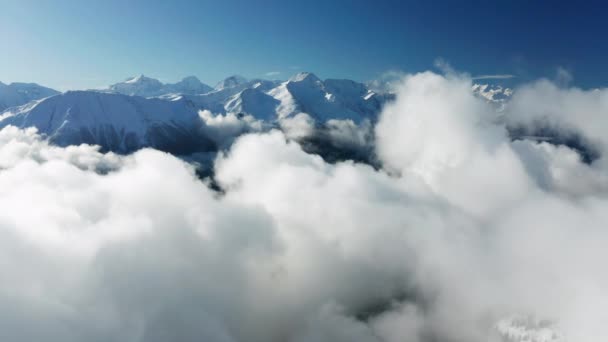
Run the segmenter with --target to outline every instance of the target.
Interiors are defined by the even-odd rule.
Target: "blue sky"
[[[32,81],[64,90],[100,87],[140,73],[166,81],[175,81],[186,75],[195,75],[210,85],[234,73],[248,77],[285,78],[298,71],[313,71],[322,78],[349,78],[361,81],[370,80],[389,70],[413,72],[431,69],[436,58],[442,58],[456,68],[475,75],[510,74],[521,80],[554,76],[560,66],[573,74],[575,84],[584,87],[605,86],[608,81],[608,48],[605,39],[608,29],[605,17],[608,6],[595,2],[561,4],[557,1],[369,1],[346,0],[324,1],[234,1],[70,0],[0,0],[0,82]]]

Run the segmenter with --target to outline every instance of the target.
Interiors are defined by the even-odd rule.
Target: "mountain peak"
[[[157,80],[146,76],[142,74],[139,75],[128,79],[123,83],[126,83],[131,84],[136,83],[159,83],[161,82]]]
[[[215,89],[219,90],[239,86],[247,82],[247,79],[241,76],[237,75],[233,75],[229,77],[220,82],[216,85]]]
[[[512,88],[507,88],[500,85],[486,84],[473,84],[472,89],[473,93],[486,99],[488,102],[499,103],[505,102],[507,100],[512,96],[513,92]]]
[[[196,76],[190,75],[192,76],[187,76],[182,79],[181,82],[188,83],[202,83]]]
[[[207,149],[206,138],[199,135],[197,128],[200,119],[196,108],[183,101],[167,101],[153,98],[133,97],[122,94],[79,90],[81,91],[69,91],[59,95],[43,99],[33,106],[18,107],[13,115],[0,120],[0,127],[11,125],[22,127],[36,127],[42,133],[52,138],[52,142],[61,145],[80,144],[84,143],[100,145],[102,149],[126,153],[148,146],[167,151],[194,151],[204,144]],[[181,142],[190,142],[183,145],[173,143],[174,139]]]
[[[314,73],[310,72],[300,72],[289,79],[290,82],[303,82],[301,81],[314,82],[321,81]]]
[[[185,94],[201,94],[209,92],[213,90],[211,87],[203,83],[195,76],[187,76],[180,81],[174,84],[170,84],[166,85],[166,88],[174,92]]]
[[[8,85],[0,83],[0,112],[9,107],[20,106],[32,101],[48,97],[59,94],[58,91],[45,87],[39,85],[35,83],[24,83],[14,82]]]

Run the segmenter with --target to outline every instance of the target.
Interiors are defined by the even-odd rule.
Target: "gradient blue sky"
[[[608,82],[607,5],[597,2],[563,4],[558,1],[363,1],[351,0],[321,1],[234,1],[70,0],[0,0],[0,82],[31,81],[64,90],[100,87],[141,73],[166,81],[175,81],[186,75],[195,75],[211,85],[231,74],[240,74],[247,77],[285,78],[300,70],[312,71],[323,78],[349,78],[361,81],[370,80],[389,70],[418,71],[432,68],[436,58],[441,57],[457,69],[476,75],[495,74],[513,74],[519,80],[554,76],[559,66],[573,73],[575,84],[585,87],[605,86]]]

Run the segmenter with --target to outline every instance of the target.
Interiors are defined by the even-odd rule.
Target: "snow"
[[[278,100],[256,88],[248,88],[235,95],[228,100],[224,108],[227,113],[233,113],[237,114],[242,113],[251,115],[256,118],[271,122],[276,120],[276,109],[280,103]]]
[[[194,76],[189,76],[174,84],[165,84],[155,79],[147,77],[143,75],[138,75],[140,76],[130,78],[125,81],[111,85],[107,90],[111,92],[132,96],[155,97],[165,96],[171,94],[189,94],[191,95],[208,93],[214,89],[203,83],[197,78]]]
[[[292,116],[303,112],[307,113],[317,121],[321,123],[331,119],[346,119],[358,122],[368,119],[373,120],[389,97],[379,96],[368,89],[366,85],[350,80],[330,80],[323,81],[312,72],[302,72],[295,75],[285,82],[259,79],[248,80],[241,76],[233,75],[218,83],[214,89],[207,86],[197,91],[193,90],[203,84],[195,77],[191,76],[173,85],[163,85],[158,81],[141,75],[110,87],[113,91],[129,95],[137,95],[147,97],[156,97],[173,101],[184,99],[200,109],[205,109],[217,114],[236,113],[250,114],[258,119],[272,121]]]
[[[221,90],[229,88],[233,88],[245,85],[248,82],[246,78],[236,75],[234,75],[229,77],[218,83],[215,87],[216,90]]]
[[[56,144],[65,145],[83,143],[101,144],[104,148],[121,152],[126,152],[146,146],[155,146],[160,140],[168,137],[157,136],[161,131],[170,132],[177,136],[194,135],[199,123],[198,110],[184,100],[172,101],[89,91],[72,91],[20,107],[8,116],[0,120],[0,127],[11,125],[19,127],[36,127],[38,131],[50,137]]]
[[[307,82],[314,83],[321,82],[319,78],[314,74],[310,72],[300,72],[289,79],[290,82],[301,82],[305,81]]]
[[[502,104],[511,97],[513,92],[511,88],[504,88],[500,85],[478,84],[473,84],[472,89],[475,94],[484,98],[489,102]]]
[[[143,75],[139,75],[139,76],[128,79],[124,82],[118,83],[110,86],[109,90],[113,92],[133,96],[142,96],[146,97],[151,96],[156,96],[162,94],[164,85],[159,81],[155,79],[147,77]]]
[[[40,99],[59,94],[58,91],[32,83],[12,83],[8,85],[0,82],[0,111],[6,110],[8,108],[23,105],[34,100]]]
[[[385,100],[373,96],[365,85],[351,80],[331,80],[321,81],[317,76],[309,72],[303,72],[297,74],[268,93],[280,102],[277,111],[278,118],[286,118],[302,112],[309,114],[320,122],[325,122],[331,119],[351,120],[358,123],[366,119],[374,120]]]
[[[142,75],[129,78],[122,82],[112,85],[107,90],[74,91],[33,102],[29,99],[18,102],[23,106],[0,112],[0,128],[10,124],[20,127],[36,127],[40,132],[49,136],[53,142],[63,145],[85,143],[99,144],[104,148],[119,152],[128,152],[144,146],[158,146],[158,140],[172,140],[177,143],[179,139],[192,139],[201,122],[198,112],[205,109],[216,115],[233,115],[237,117],[251,116],[252,120],[258,120],[270,125],[278,121],[305,113],[320,125],[332,120],[350,120],[356,124],[366,120],[374,121],[382,106],[390,97],[373,93],[363,84],[348,80],[322,80],[312,73],[305,72],[294,75],[287,81],[274,81],[259,79],[248,80],[240,76],[231,76],[219,83],[214,90],[193,76],[189,76],[174,84],[164,84],[158,80]],[[23,93],[40,95],[41,91],[28,90]],[[0,93],[6,93],[7,86],[0,83]]]
[[[197,94],[204,94],[213,91],[213,88],[201,82],[197,77],[193,76],[189,76],[182,79],[181,81],[174,84],[167,84],[166,87],[176,93],[183,94],[188,94],[192,95]]]
[[[126,80],[124,83],[130,84],[139,83],[145,78],[143,74],[136,77],[131,78]]]

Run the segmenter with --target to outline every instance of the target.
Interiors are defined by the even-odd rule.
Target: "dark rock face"
[[[565,146],[570,148],[578,153],[585,164],[590,164],[601,156],[599,151],[592,142],[576,132],[567,130],[560,129],[539,123],[531,127],[519,126],[508,127],[508,133],[512,140],[526,140],[543,141],[558,146]]]

